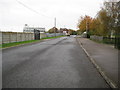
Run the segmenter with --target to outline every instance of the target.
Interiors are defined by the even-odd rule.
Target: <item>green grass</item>
[[[10,43],[7,43],[0,45],[0,48],[3,48],[15,46],[23,44],[30,43],[38,41],[41,41],[39,40],[30,40],[28,41],[23,41]]]
[[[63,36],[57,36],[55,37],[49,37],[43,38],[40,40],[33,40],[23,41],[10,43],[0,44],[0,48],[5,48],[15,46],[28,43],[31,43],[39,41],[46,39],[52,39],[61,37],[65,37]]]

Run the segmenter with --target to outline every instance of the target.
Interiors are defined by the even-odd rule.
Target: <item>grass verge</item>
[[[43,38],[40,40],[32,40],[24,41],[16,42],[8,43],[0,44],[0,48],[6,48],[19,45],[23,44],[36,42],[46,39],[52,39],[61,37],[65,37],[63,36],[57,36],[55,37],[49,37]]]
[[[39,40],[27,40],[29,41],[25,41],[15,42],[2,44],[1,43],[0,48],[5,48],[15,46],[23,44],[30,43],[38,41],[41,41]]]

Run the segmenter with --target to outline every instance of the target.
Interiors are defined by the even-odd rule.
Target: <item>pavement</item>
[[[77,38],[77,39],[80,43],[85,52],[87,53],[89,57],[92,61],[103,76],[104,78],[113,88],[118,87],[118,50],[113,47],[115,46],[104,44],[98,43],[93,41],[86,38]]]
[[[2,52],[2,76],[3,74],[2,81],[2,87],[5,88],[106,88],[110,89],[110,87],[103,78],[91,62],[79,44],[73,36],[69,37],[63,37],[55,39],[37,43],[29,45],[23,45],[18,47],[5,49]]]

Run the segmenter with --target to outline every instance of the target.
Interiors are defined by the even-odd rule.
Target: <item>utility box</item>
[[[34,30],[34,40],[40,40],[40,31],[35,29]]]

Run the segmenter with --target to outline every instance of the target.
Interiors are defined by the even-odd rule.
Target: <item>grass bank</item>
[[[52,39],[61,37],[65,37],[63,36],[57,36],[55,37],[49,37],[43,38],[40,40],[30,40],[26,41],[14,42],[10,43],[0,44],[0,48],[4,48],[16,46],[29,43],[38,42],[45,39]]]

